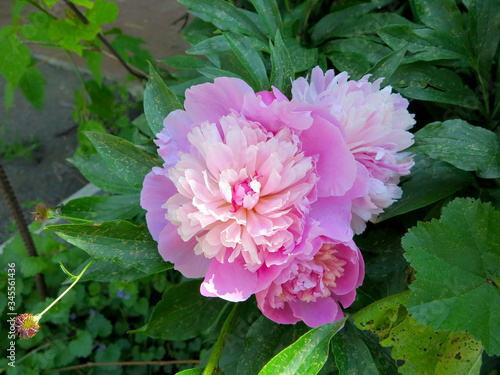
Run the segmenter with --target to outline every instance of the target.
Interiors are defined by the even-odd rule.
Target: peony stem
[[[215,344],[207,364],[202,374],[203,375],[210,375],[214,374],[214,371],[217,366],[224,346],[229,332],[235,323],[236,321],[239,304],[235,303],[228,317],[224,323],[222,327],[221,332]]]

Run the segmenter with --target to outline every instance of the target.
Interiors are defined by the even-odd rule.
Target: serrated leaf
[[[500,355],[500,321],[495,316],[500,309],[500,290],[497,285],[500,279],[500,213],[491,206],[472,199],[456,199],[443,209],[441,218],[428,223],[420,223],[405,235],[402,242],[408,259],[417,273],[416,280],[411,286],[413,292],[407,305],[409,312],[421,323],[428,324],[434,328],[452,331],[467,331],[482,342],[489,355]]]
[[[81,220],[85,221],[100,222],[110,221],[118,219],[126,220],[132,218],[143,211],[139,204],[139,194],[128,194],[126,195],[104,196],[84,197],[76,199],[70,201],[61,208],[61,216],[73,221],[77,221]]]
[[[259,375],[292,374],[310,375],[316,374],[321,370],[328,357],[329,343],[331,339],[343,326],[346,318],[339,321],[331,323],[312,329],[301,337],[293,344],[283,350],[274,357],[268,363],[259,373]]]
[[[19,86],[25,96],[35,108],[41,111],[43,108],[45,100],[45,88],[46,82],[39,70],[34,67],[29,67],[25,72],[25,73],[19,82]]]
[[[144,94],[144,111],[148,122],[153,134],[160,133],[163,128],[163,121],[171,111],[183,108],[177,97],[165,84],[151,64],[149,64],[149,77]]]
[[[419,375],[427,373],[433,373],[443,375],[453,375],[458,374],[479,375],[482,359],[482,348],[481,343],[477,341],[468,333],[452,333],[440,331],[435,331],[430,327],[419,324],[413,317],[408,316],[392,330],[388,338],[380,343],[384,346],[393,346],[391,353],[394,359],[404,360],[406,362],[397,370],[404,375]]]
[[[84,250],[92,257],[113,261],[125,268],[133,267],[143,272],[150,273],[160,272],[169,268],[169,264],[163,261],[157,250],[157,244],[152,238],[146,226],[142,225],[138,226],[125,221],[114,221],[97,224],[65,224],[48,226],[47,228],[55,232],[62,238],[74,245]]]
[[[223,0],[179,0],[179,3],[186,7],[187,7],[194,11],[195,15],[205,21],[213,23],[216,27],[222,30],[230,30],[242,33],[251,36],[256,36],[263,40],[268,40],[263,33],[256,25],[242,10],[237,8],[233,5]]]
[[[281,17],[278,6],[275,0],[251,0],[251,1],[264,25],[267,31],[267,35],[272,39],[273,39],[278,31],[283,28]]]
[[[480,343],[474,340],[472,336],[466,333],[453,333],[438,331],[420,324],[408,314],[404,306],[410,297],[410,291],[406,291],[377,301],[359,311],[353,316],[356,326],[362,330],[369,330],[377,335],[381,341],[383,347],[392,347],[391,356],[395,359],[404,361],[398,363],[400,373],[406,375],[437,374],[449,375],[462,374],[478,374],[481,363],[482,348]]]
[[[217,319],[222,309],[227,303],[227,302],[218,298],[208,298],[201,295],[200,290],[200,280],[190,280],[185,282],[175,285],[165,291],[161,300],[154,308],[148,323],[144,326],[129,333],[137,333],[160,339],[171,340],[186,340],[197,336],[206,331]]]
[[[404,176],[400,185],[402,189],[403,193],[402,197],[386,209],[377,219],[378,222],[427,206],[451,195],[475,182],[475,180],[472,174],[456,168],[450,164],[442,161],[435,160],[423,155],[417,155],[414,157],[415,165],[412,167],[410,176]]]
[[[84,177],[90,182],[107,192],[120,194],[137,193],[137,189],[131,186],[117,176],[106,164],[100,155],[96,154],[88,154],[90,155],[76,156],[67,160],[77,167]]]
[[[30,49],[20,41],[12,26],[6,26],[0,30],[0,51],[3,51],[0,54],[0,74],[14,87],[16,87],[28,68],[31,60],[30,57]]]
[[[156,166],[158,162],[156,158],[150,154],[139,149],[130,142],[118,137],[109,134],[98,132],[86,132],[85,134],[89,139],[108,166],[116,175],[137,189],[141,189],[145,175],[151,171],[152,167]]]
[[[265,66],[261,56],[256,50],[252,49],[246,38],[239,34],[228,32],[223,34],[228,42],[232,50],[240,62],[245,68],[254,81],[254,87],[256,91],[261,91],[269,88],[269,82]]]
[[[434,122],[427,125],[415,134],[415,144],[411,150],[416,153],[424,154],[434,159],[445,161],[460,169],[467,171],[475,171],[479,177],[486,178],[496,178],[500,177],[500,143],[495,133],[483,128],[471,125],[465,121],[456,119],[458,120],[449,120],[442,122]]]
[[[292,80],[295,79],[294,72],[294,65],[291,56],[284,43],[279,30],[276,33],[274,45],[271,42],[271,54],[272,70],[270,80],[271,85],[277,87],[280,91],[286,95],[289,95],[291,88]]]

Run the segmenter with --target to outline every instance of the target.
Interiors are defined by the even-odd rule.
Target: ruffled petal
[[[343,314],[338,304],[334,299],[326,297],[327,298],[320,298],[315,302],[293,301],[289,303],[294,315],[304,321],[304,323],[310,327],[317,327],[321,325],[337,321],[343,319]]]

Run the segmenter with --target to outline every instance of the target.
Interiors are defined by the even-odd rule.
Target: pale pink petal
[[[193,250],[196,244],[196,240],[194,239],[184,242],[178,233],[176,227],[170,223],[168,223],[159,235],[158,246],[159,252],[165,261],[173,263],[175,269],[179,271],[186,277],[193,278],[204,277],[210,264],[211,260],[202,255],[196,255]]]

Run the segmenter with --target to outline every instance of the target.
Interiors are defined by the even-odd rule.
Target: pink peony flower
[[[312,114],[328,110],[345,132],[346,142],[358,164],[364,168],[369,176],[367,184],[367,194],[354,199],[352,209],[352,226],[355,233],[360,233],[365,229],[367,220],[375,221],[379,214],[401,196],[402,190],[397,185],[401,176],[409,173],[413,163],[409,154],[400,152],[413,144],[413,135],[407,131],[415,122],[412,115],[407,112],[408,101],[397,94],[392,94],[390,85],[380,90],[381,78],[372,83],[368,82],[369,74],[358,81],[348,80],[347,71],[336,75],[332,69],[324,73],[318,66],[312,72],[310,83],[304,78],[299,78],[293,82],[292,93],[293,99],[312,106],[308,107]]]
[[[345,130],[327,110],[314,112],[296,100],[290,101],[279,92],[255,94],[247,84],[236,78],[217,78],[214,83],[198,85],[186,91],[185,109],[172,112],[164,121],[164,128],[158,136],[159,155],[166,161],[162,168],[157,167],[145,177],[140,203],[147,212],[146,217],[149,230],[158,244],[160,254],[187,277],[205,277],[200,291],[207,296],[216,296],[232,301],[240,301],[269,287],[279,272],[284,272],[293,262],[313,262],[312,258],[295,256],[304,246],[304,230],[307,222],[314,220],[321,229],[322,241],[343,243],[351,240],[353,235],[350,225],[353,200],[366,194],[368,176],[364,167],[359,166],[345,142]]]
[[[256,294],[259,308],[267,317],[279,323],[292,324],[302,320],[309,326],[314,327],[342,319],[343,315],[338,302],[345,308],[349,307],[355,299],[355,289],[361,285],[364,275],[364,263],[360,252],[352,240],[344,243],[334,241],[321,235],[322,230],[317,222],[313,222],[306,231],[303,242],[293,251],[287,264],[279,267],[280,271],[272,270],[275,275],[270,285]]]

